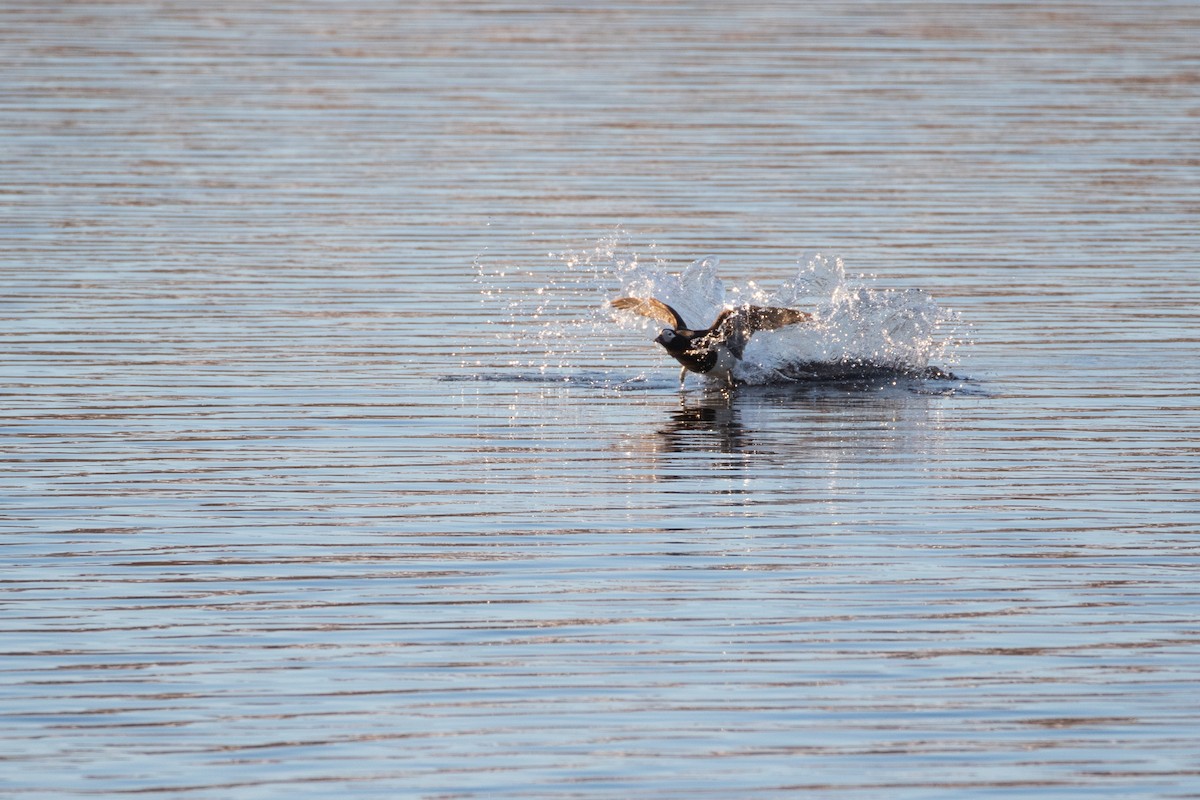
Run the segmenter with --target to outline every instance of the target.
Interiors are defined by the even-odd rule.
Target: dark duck
[[[811,320],[811,314],[791,309],[748,305],[722,310],[708,329],[691,330],[677,311],[665,303],[654,298],[621,297],[610,302],[613,307],[665,322],[672,327],[663,329],[654,341],[662,346],[683,367],[680,374],[681,386],[688,371],[709,376],[730,385],[734,382],[730,372],[742,358],[746,344],[755,332],[775,329]]]

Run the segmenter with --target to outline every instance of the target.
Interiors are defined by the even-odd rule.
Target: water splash
[[[937,304],[929,294],[919,289],[886,289],[873,287],[867,278],[848,280],[842,260],[816,255],[800,265],[796,276],[774,292],[758,292],[748,300],[756,303],[797,308],[814,314],[814,323],[756,335],[751,341],[737,377],[749,384],[838,374],[863,376],[888,372],[915,376],[942,375],[956,358],[962,324],[957,315]]]
[[[496,331],[511,366],[568,381],[583,371],[601,385],[620,385],[645,380],[645,360],[631,354],[623,330],[650,333],[661,323],[614,312],[606,303],[617,296],[655,297],[676,308],[692,328],[707,327],[723,307],[749,303],[800,309],[813,315],[813,322],[755,334],[746,348],[743,360],[732,373],[738,382],[757,385],[796,381],[872,379],[890,376],[949,377],[948,368],[956,362],[963,326],[958,316],[920,289],[881,289],[869,277],[848,278],[842,259],[816,255],[799,260],[796,274],[771,291],[752,282],[729,286],[718,276],[719,259],[713,255],[699,258],[678,272],[653,252],[644,258],[629,247],[627,234],[620,230],[587,250],[550,253],[551,273],[505,269],[477,263],[477,276],[485,302],[502,314]],[[662,354],[664,372],[674,379],[674,363]],[[657,349],[647,336],[643,347]]]
[[[649,377],[616,334],[620,331],[606,302],[613,294],[614,277],[635,272],[642,266],[640,255],[629,250],[626,233],[619,231],[598,241],[590,250],[551,252],[539,263],[520,263],[477,257],[474,264],[485,318],[492,328],[494,351],[475,349],[473,360],[462,363],[476,377],[486,377],[489,364],[509,367],[509,376],[617,389],[640,385]]]

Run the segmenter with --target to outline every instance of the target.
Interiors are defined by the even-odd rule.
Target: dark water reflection
[[[808,386],[742,387],[735,391],[708,390],[681,395],[678,409],[669,413],[669,421],[658,429],[661,453],[698,452],[733,455],[783,468],[812,458],[836,457],[836,453],[826,452],[831,445],[836,451],[855,450],[868,441],[872,447],[887,447],[895,443],[892,435],[899,428],[910,440],[927,426],[931,402],[928,397],[938,390],[925,388],[925,381],[911,380],[900,386],[817,384]]]
[[[330,4],[0,3],[0,795],[7,797],[485,797],[1176,798],[1197,794],[1200,413],[1197,136],[1200,15],[1194,2],[1118,3],[391,3],[357,0]],[[583,287],[555,253],[588,248],[623,224],[641,253],[680,266],[714,252],[730,281],[778,285],[806,250],[839,255],[886,286],[925,288],[972,324],[955,378],[678,392],[676,371],[639,332],[607,326],[561,361],[514,346],[596,315],[612,286]],[[535,317],[519,299],[566,287],[565,298]],[[480,263],[504,278],[479,282]]]
[[[658,431],[666,452],[676,452],[692,450],[730,454],[745,451],[750,443],[732,396],[727,393],[720,392],[693,402],[681,399],[680,408],[669,415],[670,421]]]

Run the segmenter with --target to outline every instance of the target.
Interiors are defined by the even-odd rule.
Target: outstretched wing
[[[741,358],[746,344],[751,336],[757,331],[770,330],[811,320],[810,314],[792,309],[773,307],[743,306],[736,309],[725,309],[718,316],[709,333],[694,344],[704,347],[710,347],[718,343],[724,344],[737,358]]]
[[[624,297],[611,300],[611,306],[618,309],[628,311],[665,322],[676,329],[685,329],[686,325],[678,312],[670,306],[654,298],[643,298]]]
[[[753,331],[770,330],[810,320],[811,314],[790,308],[746,306],[736,310],[734,314],[744,314],[748,325]]]

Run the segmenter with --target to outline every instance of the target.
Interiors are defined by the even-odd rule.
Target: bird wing
[[[668,323],[675,329],[685,329],[686,325],[678,312],[670,306],[654,298],[647,298],[621,297],[611,301],[610,305],[615,308],[632,312]]]
[[[811,314],[787,308],[751,306],[747,305],[734,309],[725,309],[718,316],[709,332],[694,343],[694,347],[710,347],[719,343],[725,345],[737,358],[741,358],[748,340],[757,331],[770,330],[810,320]]]

